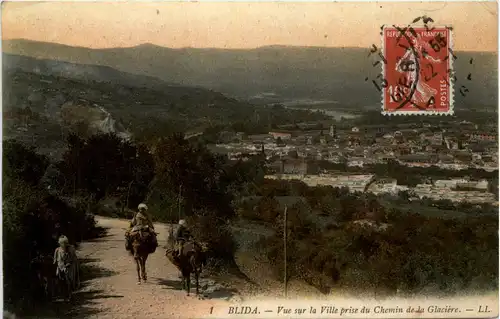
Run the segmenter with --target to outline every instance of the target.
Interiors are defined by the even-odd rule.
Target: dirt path
[[[147,263],[148,282],[138,286],[135,265],[132,258],[124,248],[124,230],[127,226],[128,222],[124,220],[100,217],[96,217],[99,226],[107,228],[107,236],[88,242],[82,243],[78,253],[81,263],[83,286],[75,297],[83,302],[76,314],[80,317],[93,318],[200,318],[208,314],[211,306],[222,306],[227,304],[229,296],[219,292],[217,298],[211,297],[202,300],[196,299],[192,286],[192,295],[188,297],[185,291],[181,290],[178,270],[170,263],[164,255],[164,250],[170,226],[163,224],[155,224],[155,228],[158,233],[159,246],[156,252],[149,257]]]

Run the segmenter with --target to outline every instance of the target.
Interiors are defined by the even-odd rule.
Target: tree
[[[265,154],[259,154],[252,156],[247,161],[239,160],[233,164],[226,165],[225,171],[227,180],[231,183],[229,187],[230,191],[235,197],[240,198],[245,195],[249,195],[256,186],[262,184],[266,171],[266,161]]]
[[[108,195],[125,196],[126,200],[135,205],[144,198],[147,193],[149,184],[154,174],[154,165],[152,157],[144,145],[135,146],[130,142],[122,140],[114,134],[107,134],[95,135],[85,140],[72,133],[68,139],[68,151],[63,155],[63,159],[59,166],[60,170],[67,180],[66,191],[75,194],[78,190],[94,195],[97,201]]]
[[[146,196],[149,192],[149,187],[154,177],[154,165],[155,165],[153,157],[149,150],[145,144],[140,144],[136,146],[136,157],[129,166],[129,174],[130,174],[128,187],[126,197],[124,192],[123,196],[125,199],[125,207],[136,207]]]
[[[157,198],[163,198],[163,202],[168,202],[172,203],[181,195],[184,214],[191,222],[199,239],[207,241],[210,247],[209,259],[218,261],[231,269],[235,264],[234,257],[235,245],[230,231],[228,227],[228,222],[235,214],[232,204],[236,193],[241,192],[248,178],[257,178],[263,174],[259,168],[262,160],[258,157],[254,158],[254,164],[248,164],[240,161],[233,165],[224,157],[212,153],[203,145],[197,145],[185,140],[182,134],[174,134],[167,138],[160,139],[155,146],[154,158],[155,164],[155,179],[153,183],[152,192]]]
[[[15,141],[5,141],[4,146],[4,168],[2,213],[3,219],[4,251],[4,299],[7,307],[17,307],[26,311],[36,297],[36,285],[38,281],[33,267],[36,257],[41,255],[52,256],[54,249],[57,245],[57,237],[65,233],[73,244],[91,235],[95,229],[95,222],[92,216],[88,216],[81,206],[71,206],[60,198],[41,187],[41,179],[50,161],[46,157],[38,154],[33,149]]]
[[[156,173],[155,186],[164,190],[166,195],[176,199],[180,187],[186,215],[192,215],[194,210],[211,210],[217,212],[221,218],[230,218],[235,214],[231,204],[233,196],[229,190],[233,182],[229,176],[226,167],[226,158],[213,154],[205,147],[200,145],[192,145],[189,141],[185,140],[182,134],[174,134],[168,138],[162,139],[157,143],[154,156]]]
[[[257,208],[259,219],[269,223],[274,223],[276,219],[279,214],[280,207],[278,201],[273,197],[269,196],[265,196],[261,198],[261,199],[258,203]]]
[[[31,185],[36,185],[44,175],[49,163],[49,161],[47,157],[43,155],[37,154],[34,147],[29,147],[15,140],[5,140],[3,146],[3,150],[4,174],[9,177],[20,179]]]

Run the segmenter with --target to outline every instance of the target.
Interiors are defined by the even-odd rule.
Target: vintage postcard
[[[494,318],[499,316],[498,251],[498,3],[483,1],[455,2],[160,2],[2,2],[3,216],[3,318],[214,318]]]

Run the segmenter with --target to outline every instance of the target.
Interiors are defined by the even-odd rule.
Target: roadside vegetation
[[[94,214],[130,219],[139,202],[146,202],[156,222],[177,222],[179,218],[188,218],[198,239],[210,243],[210,264],[215,272],[235,268],[235,252],[240,245],[234,234],[233,224],[256,223],[275,234],[262,240],[246,253],[264,252],[277,278],[281,281],[283,269],[283,199],[294,199],[288,205],[289,257],[288,262],[289,276],[306,282],[325,292],[338,287],[354,290],[369,286],[375,290],[416,292],[426,288],[446,293],[463,289],[487,289],[495,287],[498,281],[498,208],[490,205],[475,205],[427,199],[413,200],[410,193],[403,192],[397,196],[374,196],[331,187],[309,187],[298,181],[265,181],[266,163],[264,156],[257,155],[245,160],[233,161],[209,151],[207,144],[217,142],[221,132],[266,133],[283,125],[296,125],[301,122],[326,120],[327,116],[305,110],[289,110],[280,105],[268,106],[253,106],[205,89],[172,87],[164,90],[122,86],[105,83],[85,82],[21,72],[8,72],[5,77],[9,87],[4,114],[11,124],[22,118],[28,131],[17,130],[16,125],[10,125],[5,136],[35,141],[38,149],[13,139],[3,141],[3,206],[5,302],[9,308],[30,308],[40,301],[40,292],[32,260],[52,254],[60,235],[65,234],[73,244],[100,235],[94,220]],[[487,179],[492,193],[498,193],[498,173],[475,169],[454,171],[437,168],[411,168],[391,162],[359,168],[350,168],[343,164],[320,163],[321,168],[345,172],[368,173],[397,179],[398,183],[411,186],[434,179],[469,176],[473,179]],[[44,107],[67,101],[92,108],[91,103],[104,107],[135,136],[132,141],[125,141],[114,134],[96,134],[84,120],[62,127]],[[337,127],[381,123],[388,126],[407,122],[406,117],[390,122],[376,114],[368,113],[356,119],[338,123]],[[463,112],[457,115],[466,119],[471,115],[483,125],[494,125],[496,120],[482,114],[475,115]],[[18,106],[30,86],[40,89],[28,102]],[[190,130],[205,133],[200,137],[186,140],[183,133]],[[48,156],[38,153],[40,148],[58,151],[62,156]]]
[[[183,134],[174,134],[159,139],[153,144],[125,141],[112,134],[93,135],[84,139],[73,133],[67,140],[67,148],[61,160],[53,162],[26,146],[14,141],[4,142],[4,257],[6,303],[14,305],[36,298],[33,286],[35,279],[26,282],[26,273],[35,275],[29,268],[30,260],[39,254],[52,254],[58,234],[68,234],[73,244],[97,234],[92,213],[116,217],[129,218],[140,202],[146,201],[155,221],[176,222],[180,216],[189,220],[198,239],[209,242],[211,266],[215,272],[235,268],[235,253],[239,246],[231,227],[233,222],[253,221],[273,231],[273,235],[262,240],[247,253],[263,252],[272,266],[277,280],[283,277],[283,199],[300,199],[288,204],[288,275],[314,286],[326,293],[332,289],[341,288],[352,290],[370,289],[392,293],[398,290],[411,293],[429,289],[436,292],[446,293],[469,289],[489,289],[498,285],[498,212],[496,207],[430,200],[410,201],[411,194],[401,193],[398,197],[376,196],[364,193],[350,193],[346,188],[310,187],[298,181],[265,180],[265,157],[258,155],[246,161],[229,161],[225,157],[211,153],[203,144],[184,139]]]
[[[73,245],[83,240],[99,236],[99,231],[96,227],[93,215],[88,211],[85,198],[69,198],[47,189],[44,185],[45,174],[50,163],[47,157],[37,154],[35,150],[14,141],[3,141],[3,204],[2,208],[3,220],[4,300],[6,308],[20,309],[28,311],[42,300],[42,295],[34,267],[34,261],[41,256],[53,256],[54,250],[58,245],[57,240],[60,235],[65,234]]]
[[[276,230],[275,236],[262,240],[260,247],[265,250],[269,261],[275,268],[276,280],[283,277],[283,198],[304,199],[288,207],[288,242],[287,251],[288,273],[291,278],[301,279],[326,293],[333,289],[340,288],[359,293],[376,290],[378,294],[410,293],[445,294],[474,290],[478,291],[497,288],[498,282],[498,209],[490,205],[474,205],[426,199],[419,202],[419,206],[409,201],[407,195],[378,197],[364,193],[349,193],[346,189],[329,187],[309,187],[298,181],[269,181],[264,183],[257,195],[261,196],[259,200],[249,205],[243,205],[239,212],[241,218],[257,221]],[[437,214],[446,210],[446,218]]]

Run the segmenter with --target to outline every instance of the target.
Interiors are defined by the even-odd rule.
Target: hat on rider
[[[138,209],[139,211],[144,210],[148,210],[148,208],[146,204],[142,203],[138,205]]]
[[[67,246],[69,243],[69,241],[67,237],[63,235],[61,237],[60,235],[58,242],[60,246]]]
[[[179,220],[178,224],[181,226],[186,226],[187,222],[186,224],[186,220],[182,219],[180,220]]]

